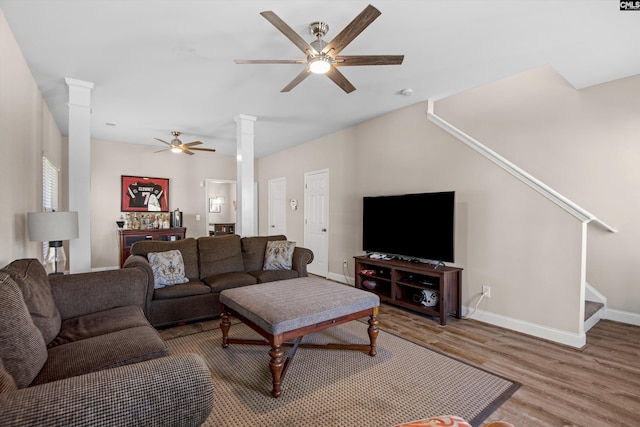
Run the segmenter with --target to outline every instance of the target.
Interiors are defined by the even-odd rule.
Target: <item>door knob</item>
[[[320,231],[325,232],[327,231],[326,228],[324,228]]]

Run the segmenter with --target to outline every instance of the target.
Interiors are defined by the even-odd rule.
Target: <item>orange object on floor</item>
[[[463,419],[456,416],[440,416],[438,417],[434,417],[427,419],[414,421],[394,426],[397,427],[472,427]],[[482,425],[482,427],[515,427],[513,424],[502,421],[494,421]]]

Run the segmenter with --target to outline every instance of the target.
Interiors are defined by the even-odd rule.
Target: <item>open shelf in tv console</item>
[[[456,318],[461,318],[461,276],[462,268],[443,266],[434,267],[430,264],[423,264],[400,260],[394,260],[374,259],[363,256],[355,256],[355,287],[377,294],[383,302],[409,309],[421,313],[438,318],[441,325],[446,325],[448,315],[452,315]],[[438,292],[438,300],[436,306],[426,306],[421,303],[423,291]]]

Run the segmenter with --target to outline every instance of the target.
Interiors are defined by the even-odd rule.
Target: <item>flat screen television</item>
[[[363,251],[377,253],[407,258],[443,262],[454,262],[454,223],[455,191],[427,193],[363,197]]]

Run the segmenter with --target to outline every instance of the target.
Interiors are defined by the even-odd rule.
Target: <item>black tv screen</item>
[[[454,262],[454,221],[455,191],[368,197],[363,197],[363,251],[372,252],[403,257],[446,262]]]

